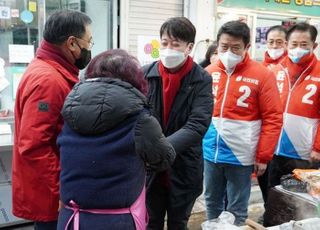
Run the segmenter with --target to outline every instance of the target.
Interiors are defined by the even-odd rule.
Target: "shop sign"
[[[316,16],[320,16],[320,0],[249,0],[251,1],[245,0],[216,0],[219,6],[234,8],[241,8],[259,10],[263,11],[267,11],[283,13],[297,14],[301,15]]]
[[[22,11],[20,16],[22,21],[28,24],[29,22],[30,24],[33,20],[33,15],[31,11],[25,10],[23,11]]]
[[[36,12],[37,10],[37,2],[35,1],[29,1],[29,11],[32,12]]]
[[[138,46],[137,44],[138,52],[138,59],[141,65],[145,65],[153,62],[159,59],[159,54],[160,44],[159,37],[155,36],[138,36]]]
[[[19,18],[19,13],[20,15],[19,10],[20,9],[11,9],[11,17],[14,18]]]
[[[10,8],[5,6],[0,6],[0,19],[9,19],[11,18],[10,13]]]
[[[34,57],[34,46],[32,45],[23,45],[13,44],[9,44],[9,62],[12,63],[30,63],[31,61]]]

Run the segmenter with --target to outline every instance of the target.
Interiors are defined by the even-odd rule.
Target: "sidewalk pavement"
[[[249,201],[248,214],[250,219],[255,221],[256,222],[258,221],[259,217],[263,214],[264,210],[264,205],[261,192],[259,186],[254,183],[256,182],[253,182],[253,186],[251,188],[251,192]],[[201,230],[201,223],[205,221],[206,220],[205,205],[204,197],[202,194],[197,200],[192,211],[192,214],[190,218],[188,226],[189,230]]]

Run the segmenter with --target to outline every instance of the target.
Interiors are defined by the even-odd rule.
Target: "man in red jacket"
[[[35,229],[56,229],[59,204],[59,176],[60,170],[58,149],[56,145],[56,140],[62,126],[63,121],[60,114],[65,98],[78,79],[79,70],[85,67],[91,59],[92,36],[90,27],[91,19],[83,13],[65,10],[57,12],[51,15],[46,23],[43,36],[44,40],[37,51],[36,56],[29,65],[20,83],[17,93],[15,107],[15,127],[14,150],[12,174],[13,212],[15,216],[35,221]]]
[[[319,124],[320,116],[320,105],[319,101],[320,95],[320,63],[315,56],[314,51],[317,47],[316,37],[318,33],[315,26],[303,22],[292,26],[288,31],[287,37],[288,43],[288,55],[281,63],[272,68],[275,76],[282,103],[284,120],[278,145],[273,158],[269,166],[269,171],[268,184],[269,188],[279,185],[283,175],[291,174],[293,170],[297,168],[304,169],[318,169],[320,166],[320,128]],[[272,208],[272,203],[267,203],[264,221],[264,226],[269,226],[274,225],[273,219],[274,211]]]
[[[286,36],[287,32],[285,28],[280,25],[276,25],[269,28],[266,34],[267,44],[267,49],[265,53],[264,62],[263,60],[262,64],[270,69],[271,69],[276,65],[280,63],[287,55],[287,43]],[[266,169],[265,173],[258,177],[257,177],[259,185],[260,188],[262,193],[263,199],[265,203],[267,202],[268,192],[268,184],[269,164]],[[258,221],[262,222],[262,220]]]
[[[315,56],[314,51],[318,44],[316,43],[317,31],[315,27],[306,23],[300,23],[293,26],[288,32],[288,55],[281,64],[276,66],[272,69],[275,74],[282,102],[284,113],[284,124],[281,134],[278,147],[276,150],[275,155],[270,165],[269,184],[272,187],[280,184],[280,180],[281,176],[291,173],[294,168],[318,168],[320,160],[320,136],[319,121],[320,117],[319,113],[320,107],[319,101],[320,91],[320,63]]]
[[[251,176],[253,169],[259,177],[263,174],[268,163],[272,158],[282,126],[282,108],[279,94],[273,74],[267,68],[251,59],[248,53],[250,46],[250,29],[245,23],[237,21],[229,21],[220,27],[217,37],[219,62],[209,65],[206,69],[212,76],[212,86],[215,103],[210,126],[203,140],[205,192],[205,199],[208,219],[215,219],[225,210],[235,214],[235,225],[242,226],[248,216],[248,204],[251,186]],[[226,208],[223,200],[227,193],[228,204]]]
[[[287,32],[285,28],[280,25],[276,25],[269,28],[266,34],[267,44],[267,49],[265,53],[264,61],[261,63],[265,66],[270,68],[275,65],[276,65],[282,61],[287,55],[286,47],[287,45],[286,36]]]

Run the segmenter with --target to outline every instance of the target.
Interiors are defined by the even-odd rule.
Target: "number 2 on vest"
[[[306,90],[310,91],[306,93],[302,98],[302,103],[308,104],[312,105],[313,103],[313,101],[309,99],[316,93],[317,89],[317,86],[313,84],[310,84],[306,86]]]
[[[242,97],[241,95],[237,101],[237,106],[242,107],[248,108],[249,107],[248,103],[245,102],[246,99],[250,96],[251,90],[248,86],[242,86],[238,89],[240,90],[238,91],[243,93]]]

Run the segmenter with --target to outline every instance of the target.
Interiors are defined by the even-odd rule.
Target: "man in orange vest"
[[[286,48],[287,44],[286,37],[287,32],[285,28],[280,25],[276,25],[269,28],[266,34],[267,45],[267,49],[265,53],[264,60],[262,64],[270,69],[271,68],[280,63],[287,56],[287,52]],[[267,166],[267,168],[264,174],[258,177],[257,177],[260,189],[261,189],[262,194],[264,202],[265,203],[267,202],[268,194],[268,184],[269,166]]]
[[[320,108],[320,64],[313,52],[317,46],[316,39],[317,35],[317,31],[315,27],[306,23],[300,23],[295,25],[289,30],[287,35],[288,41],[288,55],[281,64],[275,66],[272,70],[275,74],[284,112],[284,123],[281,134],[279,144],[274,157],[270,165],[270,187],[280,184],[281,175],[290,174],[294,168],[316,168],[320,165],[315,162],[320,162],[320,141],[319,122],[320,116],[319,112]]]
[[[212,64],[206,70],[211,74],[213,82],[213,90],[215,102],[211,124],[203,140],[205,188],[205,196],[208,219],[217,218],[225,208],[224,203],[225,192],[227,192],[228,204],[226,210],[234,214],[236,218],[235,225],[242,225],[248,215],[247,211],[251,185],[251,174],[253,170],[260,176],[264,173],[268,162],[272,159],[273,153],[278,140],[282,124],[282,111],[280,99],[273,74],[264,66],[250,59],[248,52],[250,45],[250,29],[246,24],[238,21],[229,21],[220,28],[217,36],[219,61],[216,65]]]
[[[266,34],[267,45],[267,49],[265,53],[263,64],[264,65],[270,68],[271,67],[281,62],[287,54],[286,47],[287,43],[286,38],[286,34],[287,32],[285,28],[280,25],[276,25],[269,28]]]

